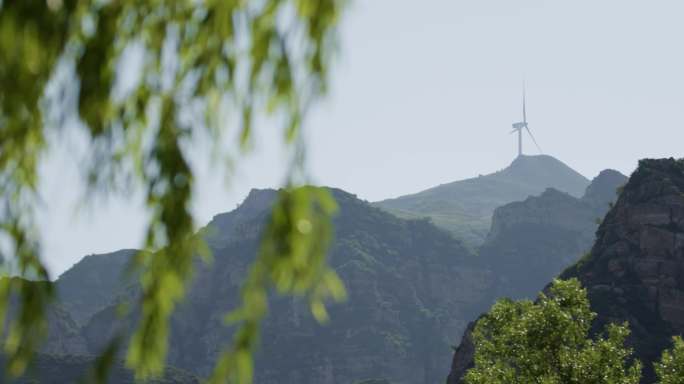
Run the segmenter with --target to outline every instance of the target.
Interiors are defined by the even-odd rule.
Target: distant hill
[[[48,308],[47,317],[48,321],[47,338],[33,358],[25,374],[18,378],[10,378],[5,370],[6,366],[5,358],[0,351],[0,383],[17,384],[52,384],[75,383],[94,383],[92,368],[95,360],[94,354],[88,350],[86,339],[64,304],[59,302],[53,302]],[[199,384],[199,379],[195,376],[184,371],[168,366],[163,377],[145,382],[152,384]],[[136,383],[133,373],[125,367],[122,360],[112,361],[112,367],[104,383],[119,384]],[[45,284],[45,282],[27,280],[17,277],[12,277],[9,283],[17,286],[23,284]],[[13,319],[17,314],[18,302],[13,298],[10,302],[8,316]],[[87,287],[96,279],[85,280],[84,289],[77,294],[88,296]],[[0,339],[4,339],[7,335],[7,330],[0,329]],[[98,271],[97,274],[104,276],[106,271]],[[67,290],[69,296],[75,292]],[[102,265],[107,266],[109,262],[105,261]]]
[[[472,247],[476,247],[483,243],[490,228],[492,215],[497,207],[532,196],[540,194],[548,188],[553,188],[576,197],[582,196],[589,184],[589,180],[560,161],[548,155],[528,156],[523,155],[515,159],[507,168],[491,174],[445,184],[414,194],[377,202],[376,205],[400,217],[407,218],[429,217],[438,226],[447,230]]]
[[[598,175],[587,188],[584,196],[580,199],[563,192],[550,188],[538,196],[528,197],[525,201],[511,203],[496,209],[493,218],[491,230],[479,253],[482,260],[493,273],[497,280],[493,293],[493,298],[506,297],[515,299],[532,298],[554,277],[589,251],[595,239],[595,233],[601,220],[617,197],[617,190],[626,184],[628,178],[615,170],[605,170]]]
[[[257,357],[256,382],[260,384],[322,384],[362,382],[371,378],[382,378],[394,384],[430,384],[441,381],[449,359],[448,352],[473,315],[481,312],[493,279],[488,271],[475,264],[475,258],[459,241],[427,221],[400,219],[341,190],[331,190],[340,207],[339,215],[335,219],[335,239],[329,252],[330,262],[347,286],[349,301],[330,307],[331,322],[323,327],[313,320],[306,304],[297,299],[272,297],[272,311],[262,327],[262,344]],[[219,215],[203,230],[214,253],[213,265],[196,264],[196,273],[187,299],[172,319],[169,364],[203,376],[209,372],[218,353],[231,339],[232,330],[223,324],[224,314],[236,306],[239,290],[247,269],[256,253],[263,224],[276,193],[272,190],[254,190],[235,211]],[[122,253],[89,257],[61,277],[58,286],[68,287],[67,281],[82,282],[81,289],[60,289],[63,301],[84,314],[82,303],[94,301],[109,304],[89,318],[81,329],[89,353],[95,354],[117,329],[131,330],[135,318],[118,320],[116,316],[117,297],[122,297],[120,287],[88,278],[102,274],[120,276],[125,264],[118,260]],[[105,294],[111,288],[110,298]]]

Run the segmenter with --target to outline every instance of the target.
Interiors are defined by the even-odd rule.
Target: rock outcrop
[[[587,188],[585,195],[580,199],[551,188],[538,196],[530,197],[523,201],[511,203],[496,209],[493,218],[491,230],[484,244],[480,249],[480,257],[497,279],[492,298],[507,297],[515,299],[532,298],[554,277],[589,251],[595,239],[595,233],[600,221],[617,197],[616,191],[626,183],[627,177],[616,171],[607,170],[600,173]]]
[[[669,346],[672,335],[684,333],[684,161],[671,159],[643,160],[622,192],[619,200],[605,218],[597,233],[598,239],[589,255],[562,274],[562,278],[577,277],[587,289],[592,308],[598,315],[595,326],[600,330],[605,323],[628,321],[632,334],[628,341],[634,348],[636,357],[644,363],[644,383],[654,382],[652,362],[658,359],[663,349]]]
[[[644,375],[642,383],[654,383],[652,362],[658,359],[663,349],[669,347],[671,336],[684,333],[684,161],[671,159],[657,160],[642,160],[622,191],[617,202],[605,217],[597,232],[597,239],[590,253],[560,275],[561,279],[577,277],[587,289],[592,308],[598,315],[592,328],[594,333],[599,332],[607,323],[628,321],[632,333],[627,342],[634,348],[635,356],[644,363]],[[472,343],[467,331],[454,359],[448,383],[453,384],[459,383],[465,371],[472,363]]]

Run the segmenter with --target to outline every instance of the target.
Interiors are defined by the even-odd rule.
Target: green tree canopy
[[[660,362],[653,363],[660,384],[684,384],[684,342],[680,336],[673,337],[673,346],[671,350],[664,351]]]
[[[592,340],[588,335],[595,313],[591,312],[586,292],[576,279],[565,281],[558,280],[553,283],[549,295],[541,294],[536,302],[527,300],[516,302],[506,299],[498,301],[486,315],[478,321],[473,334],[475,349],[475,366],[466,373],[465,380],[466,384],[527,384],[531,383],[550,384],[588,383],[601,384],[638,384],[641,376],[641,365],[638,361],[630,362],[631,351],[624,344],[629,332],[627,325],[610,325],[606,331],[606,336]]]
[[[252,376],[252,351],[256,343],[259,323],[267,311],[266,293],[273,287],[280,293],[308,296],[314,316],[325,319],[324,299],[343,297],[343,286],[325,261],[325,250],[334,203],[325,190],[311,187],[293,188],[306,183],[303,145],[299,132],[308,107],[326,91],[329,64],[335,45],[337,25],[345,0],[146,0],[1,0],[0,7],[0,245],[4,266],[13,265],[21,277],[49,281],[49,276],[42,262],[33,213],[38,197],[38,169],[70,113],[77,116],[80,129],[88,139],[89,164],[87,181],[94,191],[126,192],[125,185],[142,191],[150,215],[144,248],[131,267],[140,272],[142,290],[140,323],[130,342],[126,361],[139,377],[156,376],[163,370],[167,345],[169,317],[184,295],[195,255],[206,253],[190,210],[195,182],[188,157],[199,136],[210,136],[215,147],[202,152],[235,158],[240,154],[226,153],[223,136],[236,130],[242,150],[249,147],[254,118],[269,115],[282,124],[283,145],[293,146],[296,156],[267,228],[261,252],[245,284],[242,304],[230,318],[240,325],[234,342],[220,359],[213,379],[218,382],[231,377],[248,383]],[[53,294],[51,284],[23,284],[4,279],[0,285],[0,323],[5,318],[10,297],[19,297],[18,315],[12,317],[4,347],[11,373],[20,374],[45,332],[45,310]],[[127,59],[133,51],[142,57],[140,67],[133,67]],[[77,95],[75,105],[66,105],[62,96],[71,91]],[[113,350],[119,343],[113,342],[106,355],[114,356]]]

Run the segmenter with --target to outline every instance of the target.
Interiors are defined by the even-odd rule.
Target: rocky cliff
[[[600,221],[617,197],[617,189],[626,183],[627,177],[616,171],[606,170],[594,178],[581,199],[551,188],[536,196],[502,206],[495,210],[489,235],[480,250],[481,259],[493,272],[497,280],[493,294],[493,299],[505,296],[515,299],[535,297],[537,292],[564,269],[575,262],[590,249],[595,239],[595,233]]]
[[[632,334],[627,342],[634,348],[635,354],[644,364],[644,374],[643,383],[653,383],[654,379],[651,363],[660,356],[661,351],[669,346],[671,335],[684,333],[684,161],[671,159],[643,160],[622,191],[617,202],[605,217],[598,230],[596,242],[588,255],[561,274],[561,278],[577,277],[587,289],[592,308],[598,315],[593,327],[595,333],[607,323],[628,321]],[[462,343],[456,351],[448,383],[459,383],[464,372],[472,363],[472,344],[467,331]]]
[[[644,383],[654,382],[652,362],[660,357],[661,350],[669,346],[671,335],[684,333],[684,161],[671,159],[643,160],[622,192],[619,200],[605,218],[597,233],[597,240],[590,255],[562,274],[562,278],[577,277],[587,289],[592,308],[598,315],[595,326],[601,328],[605,323],[628,321],[632,332],[629,342],[634,348],[636,356],[644,362]]]

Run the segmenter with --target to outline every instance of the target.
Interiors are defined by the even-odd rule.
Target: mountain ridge
[[[586,178],[565,164],[551,156],[546,155],[528,156],[518,156],[507,168],[490,174],[444,184],[416,193],[376,202],[374,204],[401,217],[408,218],[430,217],[436,225],[447,230],[470,246],[477,247],[483,243],[491,223],[491,218],[495,208],[508,203],[525,199],[529,196],[536,195],[551,187],[578,197],[582,196],[590,181]]]
[[[304,303],[292,298],[272,298],[272,312],[279,316],[268,317],[263,328],[263,346],[257,354],[258,383],[327,384],[359,381],[374,377],[396,384],[432,383],[441,379],[450,359],[445,352],[459,339],[469,321],[489,306],[497,283],[490,266],[451,234],[424,219],[402,219],[341,189],[329,188],[340,207],[340,214],[334,219],[336,235],[329,252],[331,264],[348,286],[350,302],[330,308],[331,323],[323,328],[311,320]],[[242,280],[258,248],[260,233],[278,191],[270,189],[253,189],[235,210],[215,215],[199,232],[214,251],[214,264],[210,266],[199,261],[195,261],[195,276],[186,299],[171,320],[172,337],[168,360],[172,366],[206,376],[214,357],[231,338],[232,329],[223,326],[223,315],[235,306]],[[111,289],[111,298],[102,298],[102,290],[107,284],[96,285],[86,278],[80,287],[99,299],[96,313],[83,313],[78,316],[84,324],[80,331],[88,354],[95,354],[103,347],[109,336],[135,327],[135,308],[130,318],[116,320],[119,300],[137,301],[135,285]],[[58,286],[68,280],[77,281],[80,273],[97,274],[87,265],[112,257],[131,257],[135,250],[124,250],[113,254],[87,257],[58,279]],[[565,196],[575,204],[590,204],[563,192],[545,189],[539,198]],[[126,262],[103,263],[109,275],[122,276]],[[521,158],[513,168],[516,172],[528,170],[527,159]],[[77,300],[67,300],[78,311]],[[601,188],[596,188],[595,196],[603,196]],[[295,347],[307,345],[303,351]]]
[[[330,189],[341,210],[335,218],[335,240],[329,249],[329,261],[347,286],[350,301],[329,307],[331,322],[323,327],[317,324],[308,312],[307,304],[298,299],[271,297],[272,312],[278,316],[268,316],[262,327],[262,345],[257,354],[257,383],[320,384],[361,381],[372,377],[385,379],[395,384],[431,383],[440,378],[442,369],[449,361],[444,353],[461,333],[472,314],[479,313],[491,280],[488,272],[475,265],[475,258],[469,250],[443,230],[424,220],[406,220],[398,218],[342,190]],[[231,339],[232,329],[223,325],[224,314],[236,306],[243,277],[259,246],[259,235],[275,191],[255,189],[239,207],[228,213],[218,215],[201,231],[214,251],[213,266],[196,263],[195,274],[186,299],[171,319],[170,365],[202,375],[208,374],[215,357]],[[116,320],[117,303],[113,302],[109,307],[96,313],[81,330],[89,353],[97,354],[111,334],[134,327],[135,308],[130,319]]]
[[[585,193],[580,199],[550,187],[538,196],[531,196],[522,201],[510,203],[495,209],[491,229],[479,252],[480,257],[498,277],[495,291],[494,298],[505,296],[513,299],[532,298],[549,281],[591,249],[599,223],[617,197],[617,190],[627,182],[627,177],[614,170],[605,170],[592,180]]]

